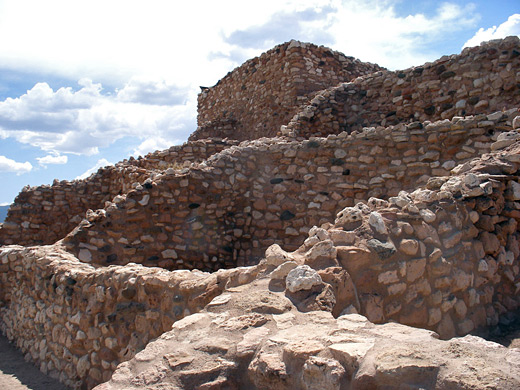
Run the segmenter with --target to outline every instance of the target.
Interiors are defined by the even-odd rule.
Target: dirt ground
[[[0,389],[5,390],[68,390],[64,385],[40,372],[35,366],[25,361],[21,352],[8,342],[7,338],[0,334]]]

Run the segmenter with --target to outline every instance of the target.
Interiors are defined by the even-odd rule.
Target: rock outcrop
[[[273,292],[265,278],[246,286],[230,289],[210,303],[205,310],[175,323],[173,329],[152,342],[132,360],[119,366],[109,382],[98,386],[95,390],[166,389],[397,389],[410,388],[433,389],[481,389],[485,388],[516,389],[520,386],[520,350],[512,349],[472,336],[442,342],[434,332],[392,323],[377,326],[358,314],[345,314],[335,319],[329,312],[318,311],[303,313],[297,310],[283,293]]]

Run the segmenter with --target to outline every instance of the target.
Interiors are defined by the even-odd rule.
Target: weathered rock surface
[[[211,307],[175,323],[173,329],[152,342],[133,359],[120,365],[109,382],[99,385],[95,390],[138,389],[144,386],[148,389],[380,389],[420,388],[425,389],[469,389],[484,388],[517,389],[520,385],[520,350],[512,349],[472,336],[442,342],[435,333],[394,323],[375,325],[362,316],[354,314],[340,316],[336,319],[329,313],[323,311],[303,313],[288,305],[283,312],[263,314],[262,321],[251,321],[260,305],[276,306],[283,297],[283,293],[268,292],[268,279],[260,279],[249,285],[228,290],[230,300],[222,305]]]

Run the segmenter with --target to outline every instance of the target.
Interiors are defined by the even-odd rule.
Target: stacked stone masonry
[[[251,281],[255,275],[255,269],[224,270],[211,274],[195,271],[178,271],[170,272],[156,268],[147,268],[135,264],[122,267],[117,266],[96,268],[80,262],[72,256],[56,247],[25,248],[17,246],[5,246],[0,249],[0,330],[26,354],[26,358],[40,367],[41,371],[61,381],[72,388],[91,388],[100,383],[108,380],[118,364],[131,358],[151,340],[169,330],[174,322],[200,310],[227,287],[237,286]]]
[[[299,106],[305,103],[315,92],[346,81],[385,69],[373,64],[365,63],[324,47],[296,41],[291,41],[275,47],[258,57],[247,61],[242,65],[231,72],[213,87],[204,88],[198,98],[198,129],[191,135],[190,140],[217,137],[227,137],[231,139],[244,140],[275,136],[281,125],[285,125],[297,113]]]
[[[422,124],[417,122],[380,129],[368,129],[359,133],[334,135],[302,141],[273,138],[244,142],[211,157],[200,166],[195,166],[183,173],[172,171],[160,175],[124,195],[118,196],[103,210],[88,213],[86,220],[63,240],[68,249],[82,260],[102,265],[134,262],[171,269],[193,268],[210,270],[257,263],[268,246],[275,242],[283,242],[287,249],[294,250],[302,243],[311,227],[333,220],[340,209],[371,197],[385,198],[397,195],[401,189],[411,189],[427,182],[431,176],[448,176],[452,168],[502,145],[498,139],[506,136],[512,128],[512,119],[519,114],[516,108],[505,112]]]
[[[516,107],[520,99],[520,39],[516,37],[509,37],[503,40],[490,41],[480,46],[465,49],[460,55],[445,56],[434,62],[400,71],[382,71],[321,91],[282,129],[282,133],[301,137],[320,136],[360,130],[364,127],[383,126],[400,123],[420,122],[493,112]]]
[[[337,315],[344,311],[361,313],[374,323],[394,321],[403,324],[433,330],[446,339],[467,334],[478,329],[498,325],[500,315],[516,311],[520,306],[520,251],[518,225],[520,221],[520,187],[519,178],[520,144],[516,143],[514,147],[504,152],[495,152],[457,167],[453,176],[431,178],[425,187],[409,193],[403,191],[387,200],[374,198],[339,212],[334,224],[329,224],[327,229],[313,228],[304,244],[299,250],[305,259],[304,263],[317,270],[324,280],[334,285],[351,283],[350,295],[336,300],[333,312]]]
[[[174,322],[201,309],[225,290],[249,283],[263,273],[276,282],[286,278],[286,294],[300,311],[319,310],[331,311],[335,315],[358,312],[374,323],[393,321],[434,330],[443,338],[463,335],[498,322],[500,316],[519,308],[520,259],[518,224],[520,220],[520,142],[507,140],[499,150],[457,167],[452,176],[431,178],[425,188],[408,193],[403,191],[387,200],[371,198],[367,202],[343,209],[337,214],[335,222],[311,229],[303,245],[293,253],[287,253],[275,245],[266,251],[266,260],[255,266],[206,274],[199,271],[169,271],[137,265],[97,267],[83,263],[57,246],[29,248],[4,246],[0,252],[0,303],[1,329],[44,371],[71,386],[90,388],[108,379],[119,362],[132,358],[149,340],[170,329]],[[290,288],[290,271],[299,265],[308,269],[307,276],[314,274],[312,284],[303,287],[301,279]],[[218,297],[212,304],[221,304]]]
[[[22,190],[11,207],[6,222],[0,225],[0,245],[12,244],[31,245],[51,244],[62,238],[77,226],[80,221],[85,217],[85,212],[89,209],[100,209],[105,207],[105,202],[111,201],[115,196],[126,193],[139,184],[153,177],[157,172],[169,169],[176,170],[187,167],[193,163],[200,162],[212,155],[239,142],[228,140],[213,139],[190,142],[180,146],[175,146],[163,151],[158,151],[136,159],[125,160],[115,165],[102,168],[86,179],[69,182],[56,180],[52,186],[45,185],[36,187],[27,187]]]

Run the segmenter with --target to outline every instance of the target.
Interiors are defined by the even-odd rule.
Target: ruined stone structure
[[[311,227],[333,220],[340,209],[372,196],[385,198],[426,183],[429,177],[448,175],[451,168],[489,151],[503,131],[511,128],[512,117],[518,114],[516,109],[509,112],[423,125],[419,123],[347,135],[301,141],[274,139],[246,142],[231,148],[208,159],[203,166],[194,167],[185,173],[165,173],[125,195],[116,197],[103,212],[89,214],[84,222],[64,239],[64,244],[82,260],[104,265],[111,264],[142,263],[171,269],[194,268],[210,270],[257,263],[268,246],[281,241],[288,250],[295,250],[302,243]]]
[[[242,140],[248,140],[264,137],[271,137],[276,135],[281,125],[285,125],[298,112],[299,106],[307,102],[313,93],[337,84],[384,69],[376,65],[362,62],[324,47],[295,41],[291,41],[277,46],[258,57],[247,61],[227,75],[213,87],[203,89],[198,98],[198,129],[190,136],[190,140],[218,137]]]
[[[239,141],[214,139],[197,141],[179,146],[174,146],[166,150],[148,154],[144,158],[125,160],[115,165],[102,168],[85,180],[65,181],[55,181],[52,186],[26,187],[22,190],[11,207],[5,222],[0,227],[0,244],[38,245],[45,244],[51,244],[62,238],[73,229],[85,216],[85,212],[89,209],[97,210],[105,207],[105,202],[110,201],[117,195],[125,194],[147,179],[153,178],[156,173],[172,168],[178,169],[203,160],[233,145],[237,145]]]
[[[465,50],[462,54],[399,72],[389,72],[313,45],[294,42],[283,44],[236,69],[199,97],[199,127],[188,144],[105,168],[87,180],[23,189],[0,231],[0,296],[0,329],[45,372],[76,388],[117,389],[148,388],[311,388],[342,389],[385,388],[389,383],[414,388],[476,388],[490,386],[512,390],[520,386],[520,353],[472,336],[444,341],[508,321],[520,305],[520,181],[520,108],[519,38],[509,38]],[[274,93],[281,97],[277,116],[269,100]],[[284,84],[288,95],[271,88]],[[281,80],[277,72],[298,77]],[[19,245],[55,244],[28,248]]]
[[[459,55],[446,56],[436,61],[401,71],[382,71],[328,89],[317,94],[289,123],[284,133],[295,131],[296,135],[305,137],[314,136],[324,136],[344,131],[349,132],[372,126],[387,126],[392,124],[431,121],[505,110],[518,106],[518,70],[520,63],[520,56],[517,37],[510,37],[500,41],[492,41],[481,46],[466,49]]]

